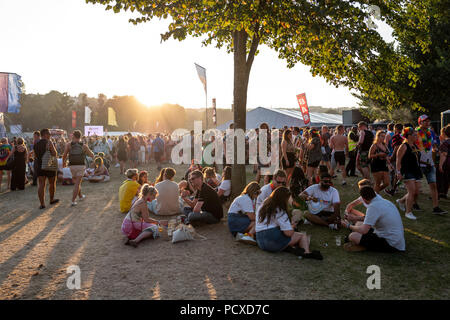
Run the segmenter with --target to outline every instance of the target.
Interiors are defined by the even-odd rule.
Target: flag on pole
[[[91,112],[92,112],[90,108],[87,106],[85,106],[85,122],[86,124],[90,124],[91,120]]]
[[[72,111],[72,128],[74,128],[75,130],[76,126],[76,111]]]
[[[205,92],[206,94],[207,92],[207,86],[206,73],[206,69],[195,63],[196,69],[200,80],[203,84]]]
[[[212,115],[214,125],[218,124],[217,123],[216,107],[216,98],[214,98],[212,99],[213,107],[213,117]]]
[[[310,123],[310,118],[308,104],[307,106],[306,94],[304,93],[297,95],[297,100],[300,107],[300,111],[301,111],[304,123],[306,125]]]
[[[108,107],[108,125],[114,126],[118,126],[117,123],[116,118],[116,114],[114,109],[110,107]]]
[[[22,92],[21,83],[21,76],[14,73],[0,73],[0,113],[19,113],[21,105],[20,104],[20,97]]]
[[[0,113],[0,138],[6,137],[6,127],[4,125],[4,114],[2,113]]]

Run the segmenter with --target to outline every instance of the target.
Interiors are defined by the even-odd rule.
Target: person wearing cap
[[[442,215],[448,212],[439,208],[439,203],[437,186],[436,179],[436,170],[432,156],[432,148],[434,143],[430,127],[431,123],[431,119],[426,115],[421,115],[418,119],[419,127],[415,128],[418,134],[418,139],[415,144],[420,152],[420,166],[423,174],[426,178],[429,186],[433,204],[433,209],[432,213],[438,215]],[[417,197],[413,206],[413,210],[417,211],[421,211],[421,209],[417,203]]]
[[[340,198],[337,189],[331,186],[332,182],[331,183],[332,176],[328,173],[322,173],[320,184],[315,184],[309,187],[299,195],[301,200],[308,201],[308,206],[309,212],[305,213],[305,218],[310,222],[317,225],[328,226],[333,229],[337,229],[340,219]]]
[[[366,122],[362,121],[358,123],[358,129],[360,133],[358,144],[359,151],[357,157],[357,165],[358,169],[363,175],[364,179],[370,179],[370,166],[369,151],[374,139],[374,135],[371,130],[366,129],[368,126]]]

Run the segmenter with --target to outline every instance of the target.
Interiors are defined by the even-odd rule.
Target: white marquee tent
[[[264,122],[268,123],[269,127],[281,128],[285,126],[289,127],[294,126],[302,127],[305,126],[300,110],[293,109],[289,110],[283,109],[270,109],[262,107],[257,108],[247,112],[246,117],[246,125],[247,129],[257,128],[260,123]],[[308,125],[310,127],[318,127],[323,125],[336,126],[343,123],[342,115],[334,114],[309,112],[311,121]],[[228,121],[228,122],[217,127],[220,130],[226,130],[233,121]]]

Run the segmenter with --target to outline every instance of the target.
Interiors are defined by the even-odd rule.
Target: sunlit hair
[[[250,197],[252,196],[259,191],[260,191],[260,184],[255,181],[251,182],[250,182],[244,189],[241,194],[242,195],[249,195]]]
[[[175,176],[176,172],[176,170],[172,168],[168,167],[170,168],[166,168],[164,175],[165,178],[170,180]]]
[[[283,134],[283,138],[282,140],[287,142],[288,143],[292,143],[292,142],[289,137],[289,135],[291,132],[292,131],[288,129],[284,131]]]
[[[156,188],[148,184],[144,184],[141,189],[139,196],[139,198],[144,198],[148,196],[149,195],[155,195],[155,198],[158,194],[158,192]]]
[[[276,215],[277,209],[287,212],[287,207],[289,198],[291,194],[290,190],[287,187],[281,186],[275,189],[272,193],[263,203],[259,211],[259,222],[262,223],[267,217],[267,224],[270,224],[272,218]]]
[[[97,157],[94,159],[95,167],[96,169],[102,166],[103,164],[103,159],[101,157]]]
[[[373,183],[368,179],[363,179],[358,182],[358,188],[360,189],[364,187],[373,187]]]
[[[232,170],[231,166],[226,166],[223,170],[223,180],[231,180],[232,176]]]
[[[160,182],[164,180],[164,176],[166,168],[162,168],[164,169],[161,169],[159,175],[156,179],[155,181],[155,185]]]
[[[24,143],[24,142],[23,138],[19,137],[17,140],[16,144],[19,145],[23,145]]]
[[[138,175],[138,169],[129,169],[126,171],[126,175],[128,179],[132,179],[133,177]]]
[[[206,167],[203,172],[204,176],[204,179],[211,178],[216,178],[216,173],[214,168],[210,167]]]
[[[141,171],[139,174],[138,179],[138,183],[141,185],[145,184],[144,183],[144,176],[147,176],[148,178],[148,172],[144,170],[145,171]]]
[[[379,137],[383,134],[385,134],[387,133],[383,130],[379,130],[376,132],[376,136],[373,142],[373,144],[375,144],[380,143],[385,144],[385,143],[384,139],[382,139]]]

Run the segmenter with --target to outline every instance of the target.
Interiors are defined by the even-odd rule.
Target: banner
[[[309,108],[308,107],[305,93],[303,93],[298,95],[297,96],[298,104],[299,104],[303,119],[305,125],[309,124],[310,122]]]
[[[214,125],[218,124],[217,123],[216,107],[216,98],[214,98],[212,99],[213,107],[213,117],[212,115]]]
[[[86,124],[90,124],[91,120],[91,112],[92,112],[90,108],[87,105],[85,108],[85,122]]]
[[[6,127],[4,125],[4,114],[2,113],[0,113],[0,138],[6,137]]]
[[[204,87],[205,93],[207,93],[207,86],[206,73],[206,69],[195,63],[195,64],[197,71],[199,77],[201,82],[202,82]]]
[[[108,125],[114,126],[118,126],[117,123],[116,118],[116,114],[114,109],[110,107],[108,107]]]
[[[102,136],[104,135],[103,130],[103,126],[85,126],[85,136],[91,136],[95,135],[98,136]]]
[[[10,130],[11,134],[21,134],[22,132],[22,125],[18,124],[19,125],[10,125]]]
[[[72,128],[75,129],[76,127],[76,111],[72,111]]]
[[[22,92],[21,81],[21,76],[14,73],[0,73],[0,113],[19,113],[21,105],[20,104],[20,97]]]

